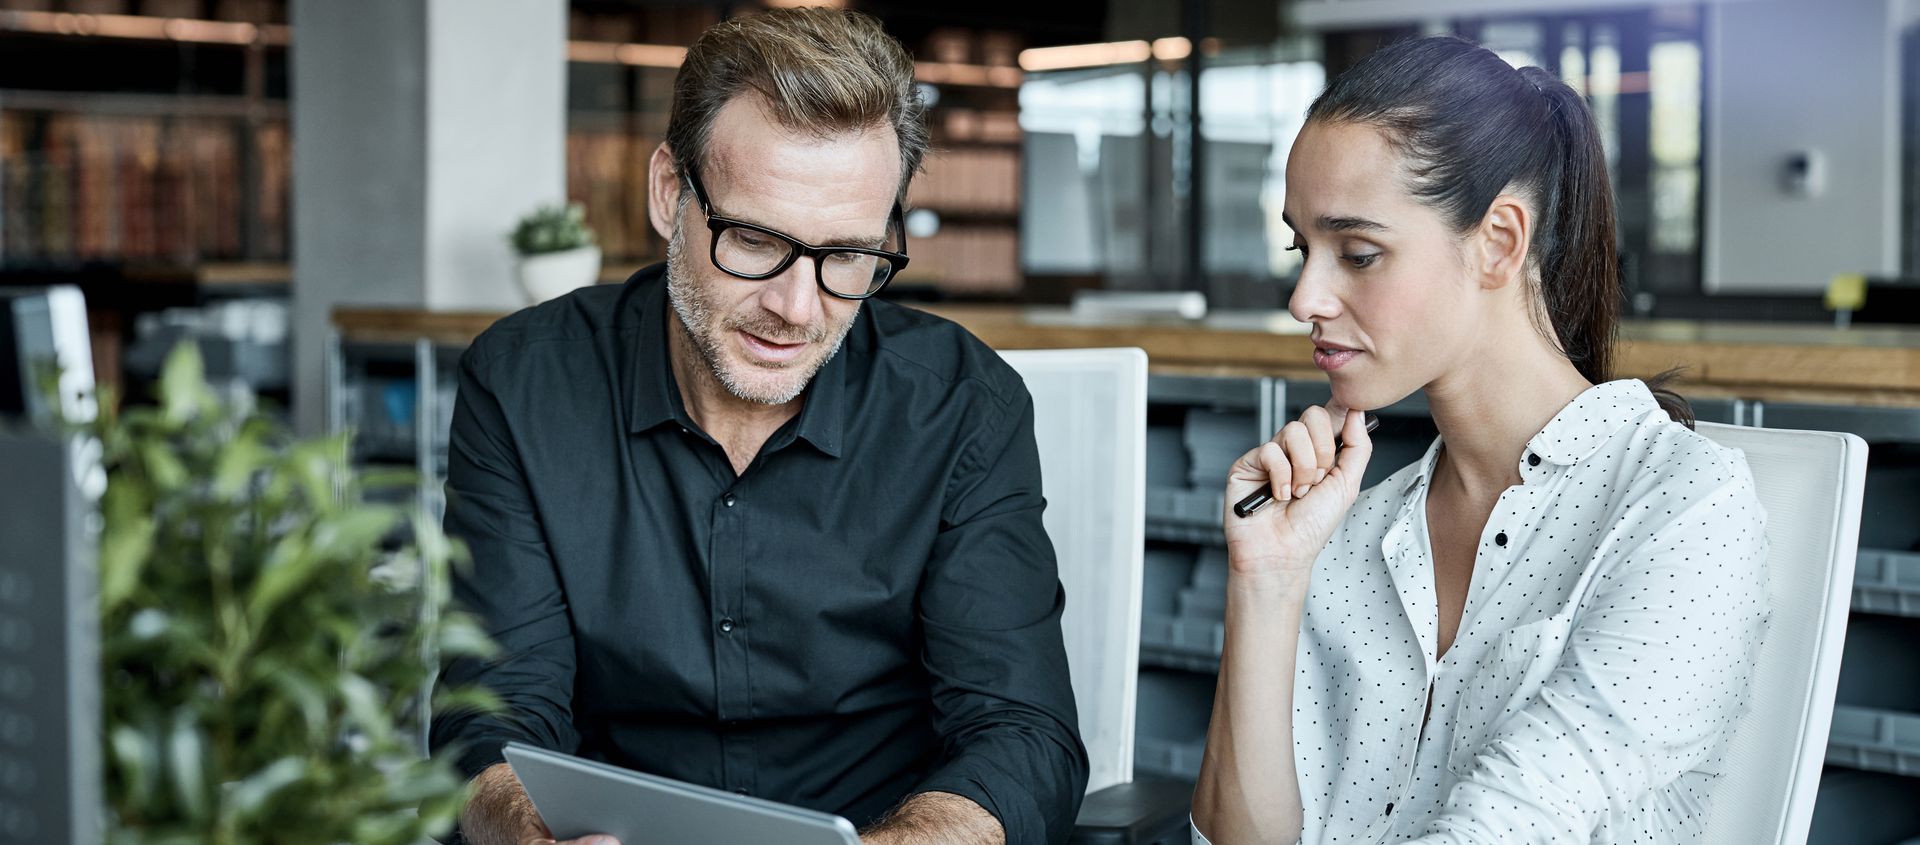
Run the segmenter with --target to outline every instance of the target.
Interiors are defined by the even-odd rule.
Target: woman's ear
[[[664,241],[671,241],[676,223],[682,183],[671,152],[663,142],[656,148],[649,160],[648,211],[651,225]]]
[[[1527,271],[1527,261],[1534,222],[1530,208],[1519,198],[1509,194],[1501,194],[1493,200],[1479,228],[1477,253],[1473,268],[1483,289],[1499,289],[1524,279]]]

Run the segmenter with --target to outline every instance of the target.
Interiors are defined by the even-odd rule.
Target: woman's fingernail
[[[1318,483],[1326,478],[1328,470],[1324,468],[1317,470],[1315,483]]]
[[[1305,496],[1310,488],[1307,486],[1299,486],[1295,488],[1294,494],[1296,498]]]

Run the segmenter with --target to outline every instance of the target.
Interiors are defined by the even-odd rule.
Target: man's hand
[[[483,771],[470,782],[470,799],[461,817],[461,832],[469,845],[621,845],[613,836],[593,835],[557,842],[542,821],[520,782],[506,763],[498,763]]]
[[[863,845],[1006,845],[1005,832],[997,819],[970,799],[950,793],[930,792],[911,796],[884,819],[862,834]]]

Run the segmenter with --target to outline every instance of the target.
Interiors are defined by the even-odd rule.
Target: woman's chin
[[[1363,379],[1351,374],[1337,372],[1330,375],[1330,381],[1332,401],[1352,410],[1372,411],[1392,405],[1417,392],[1417,387],[1402,390],[1393,385],[1385,384],[1376,379]]]

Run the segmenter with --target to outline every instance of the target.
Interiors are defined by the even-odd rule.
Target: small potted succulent
[[[541,207],[521,220],[510,239],[519,256],[518,273],[521,284],[533,303],[543,302],[598,280],[602,257],[592,229],[586,224],[583,206],[577,202],[561,206]]]

